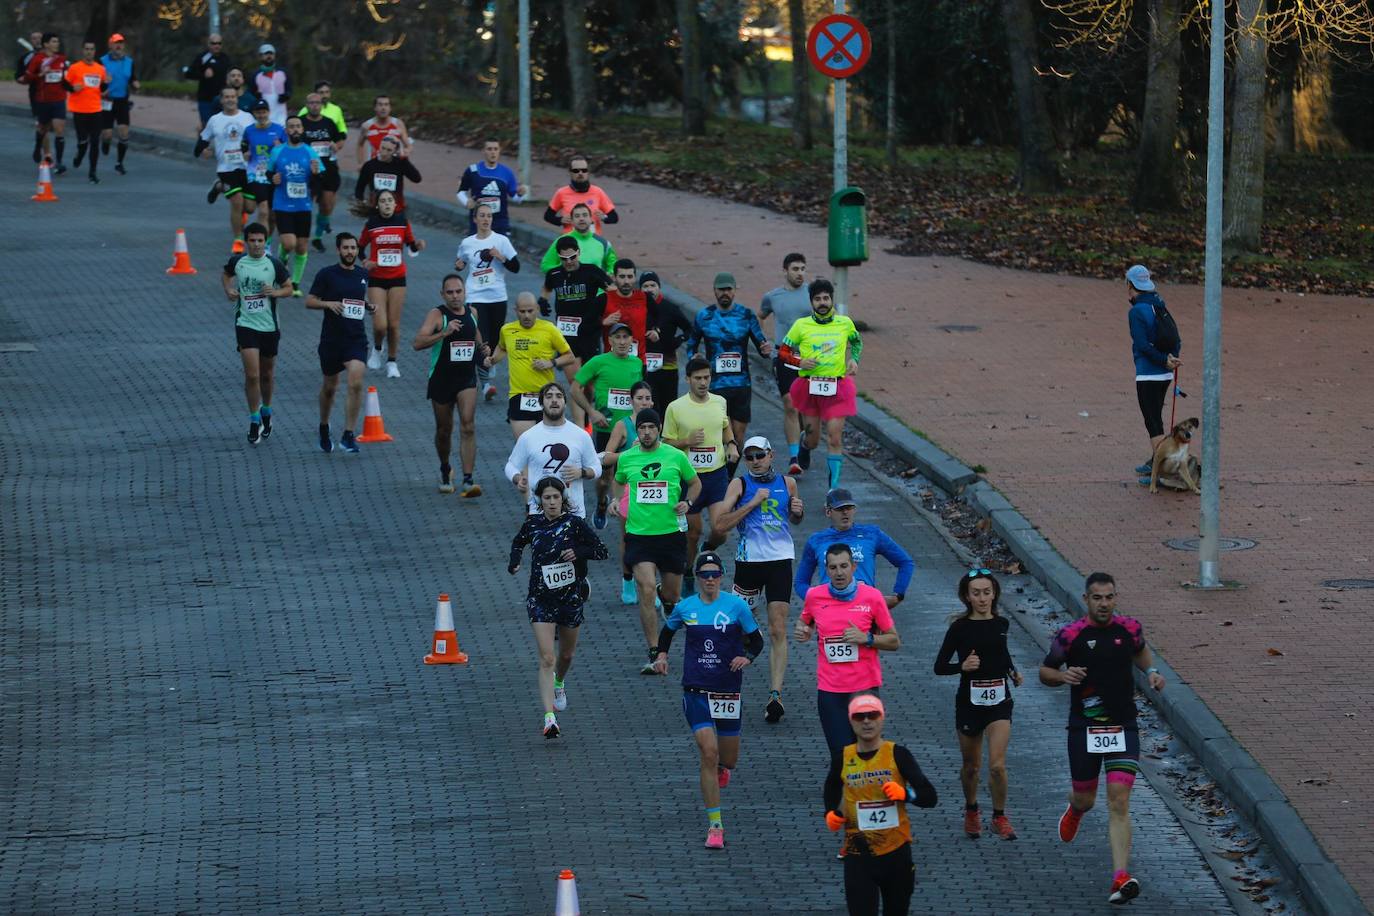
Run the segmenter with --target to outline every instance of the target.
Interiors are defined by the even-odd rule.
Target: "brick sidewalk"
[[[893,241],[873,238],[870,264],[851,272],[852,313],[869,324],[860,389],[967,463],[987,466],[987,476],[1079,570],[1108,569],[1120,578],[1124,609],[1142,616],[1149,637],[1285,791],[1357,890],[1374,900],[1374,856],[1363,799],[1374,787],[1374,708],[1361,686],[1365,650],[1342,631],[1369,620],[1374,591],[1330,591],[1319,585],[1326,578],[1374,578],[1368,536],[1374,525],[1370,446],[1374,412],[1374,360],[1370,360],[1371,308],[1361,299],[1237,290],[1226,291],[1222,534],[1255,539],[1256,549],[1222,555],[1221,575],[1244,583],[1244,591],[1197,595],[1178,586],[1196,575],[1196,554],[1171,551],[1163,541],[1196,534],[1197,498],[1171,492],[1149,497],[1130,471],[1148,452],[1134,396],[1123,283],[1011,271],[947,258],[903,258],[886,253]],[[751,306],[779,280],[782,254],[799,249],[813,258],[813,274],[823,273],[824,230],[763,210],[611,179],[595,179],[615,198],[623,220],[609,235],[623,254],[704,299],[715,270],[731,269],[741,281],[740,301]],[[1171,286],[1164,276],[1161,286],[1185,338],[1182,386],[1194,396],[1179,405],[1181,417],[1201,412],[1201,288]],[[476,154],[419,141],[414,158],[426,180],[412,191],[450,201],[461,170]],[[184,101],[139,98],[134,125],[190,134],[195,114]],[[562,169],[535,165],[530,179],[537,196],[547,195],[567,177]],[[517,210],[517,217],[537,223],[542,203]],[[0,100],[20,102],[22,89],[5,85]],[[947,332],[942,325],[977,325],[976,332]]]

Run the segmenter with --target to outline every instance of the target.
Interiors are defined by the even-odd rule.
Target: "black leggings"
[[[1136,381],[1138,402],[1149,437],[1153,438],[1164,434],[1162,414],[1162,409],[1172,381],[1168,380],[1148,381],[1149,380]]]
[[[500,330],[506,321],[508,301],[504,300],[498,302],[482,303],[469,303],[468,308],[475,309],[478,327],[484,342],[494,352],[499,342]],[[491,370],[482,366],[480,355],[476,362],[479,384],[486,385],[490,377]]]
[[[96,173],[99,150],[98,140],[103,129],[103,116],[101,112],[92,113],[73,113],[73,119],[79,145],[89,157],[89,170],[92,175]]]
[[[907,843],[892,852],[879,856],[870,856],[849,854],[844,857],[844,887],[849,916],[893,916],[907,916],[915,884],[915,873],[910,844]]]
[[[679,369],[675,367],[671,369],[662,369],[649,373],[646,378],[651,388],[651,392],[655,408],[661,417],[665,415],[668,404],[678,397],[679,389]]]

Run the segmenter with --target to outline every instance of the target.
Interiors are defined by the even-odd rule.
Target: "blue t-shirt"
[[[732,593],[722,592],[713,603],[707,605],[698,593],[678,603],[664,625],[673,631],[686,629],[686,644],[683,667],[682,686],[714,692],[735,693],[740,691],[742,672],[730,671],[730,664],[734,657],[746,655],[743,637],[759,629],[746,602]]]
[[[105,67],[109,81],[107,95],[108,99],[126,99],[129,95],[130,84],[133,74],[133,58],[126,56],[117,60],[107,53],[100,58],[100,63]]]
[[[471,202],[488,204],[493,210],[493,229],[504,234],[509,233],[510,221],[508,205],[516,195],[519,183],[514,171],[500,161],[494,168],[488,168],[483,160],[468,167],[463,173],[458,190],[467,194]],[[475,220],[470,217],[470,233],[477,232]]]
[[[321,162],[319,155],[312,147],[304,144],[293,146],[286,144],[271,149],[268,160],[269,182],[271,173],[279,173],[282,177],[281,183],[274,186],[272,206],[275,210],[287,212],[302,212],[311,210],[310,182],[312,162]]]
[[[739,535],[735,560],[746,562],[793,561],[795,554],[789,519],[790,499],[785,476],[775,473],[768,482],[761,482],[747,472],[740,478],[743,482],[742,491],[737,505],[746,505],[752,500],[759,489],[768,489],[770,494],[763,503],[749,512],[737,525]]]
[[[712,373],[711,390],[715,390],[749,387],[751,383],[748,356],[748,344],[752,340],[756,346],[761,346],[767,341],[756,314],[751,310],[736,303],[726,311],[713,304],[699,311],[695,317],[693,333],[687,344],[688,354],[697,354],[700,343],[705,342],[704,356],[711,364]],[[723,354],[738,355],[738,371],[722,372],[717,357]]]
[[[264,128],[257,127],[256,122],[244,130],[244,139],[248,146],[247,169],[250,183],[266,183],[268,179],[266,175],[270,153],[275,146],[286,143],[286,134],[283,126],[273,123]]]
[[[881,556],[898,568],[893,593],[906,594],[916,566],[908,553],[876,525],[855,524],[848,531],[840,532],[832,527],[816,532],[809,537],[797,566],[794,585],[798,595],[804,599],[819,566],[821,582],[825,583],[824,556],[828,547],[836,543],[843,543],[851,549],[855,566],[855,579],[876,588],[876,557]]]
[[[337,315],[331,310],[324,310],[320,339],[322,343],[367,342],[367,336],[364,319],[367,287],[367,271],[355,265],[352,269],[346,269],[336,263],[320,270],[316,275],[309,290],[309,294],[327,302],[345,302],[345,315]]]

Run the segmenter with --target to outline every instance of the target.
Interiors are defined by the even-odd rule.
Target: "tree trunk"
[[[496,80],[496,103],[499,107],[514,108],[518,106],[518,62],[517,49],[518,13],[516,0],[496,0],[494,15]]]
[[[792,53],[792,131],[793,145],[807,151],[813,147],[813,135],[811,119],[810,68],[806,48],[807,27],[805,17],[804,0],[788,0],[789,31],[791,35]]]
[[[1298,56],[1295,51],[1291,51],[1275,66],[1273,94],[1269,101],[1267,125],[1271,134],[1271,149],[1276,154],[1283,155],[1292,154],[1295,150],[1295,137],[1294,96],[1296,89],[1296,79]]]
[[[1317,49],[1302,65],[1301,86],[1292,98],[1292,125],[1295,148],[1297,152],[1323,154],[1350,152],[1351,145],[1336,122],[1333,109],[1334,95],[1332,81],[1332,66],[1329,52]]]
[[[701,55],[701,24],[696,0],[674,0],[681,48],[682,90],[682,130],[685,136],[704,136],[706,132],[705,77]]]
[[[598,113],[595,79],[588,47],[586,24],[588,0],[561,0],[561,5],[572,100],[572,112],[579,118],[591,118]]]
[[[1180,0],[1151,0],[1149,13],[1150,33],[1146,90],[1136,175],[1132,203],[1134,209],[1148,211],[1178,210],[1181,206],[1177,177],[1177,157],[1175,151],[1179,109],[1180,70],[1182,46],[1179,28]]]
[[[1044,87],[1037,74],[1038,66],[1037,33],[1031,0],[1002,0],[1003,17],[1017,105],[1020,157],[1017,185],[1025,192],[1040,193],[1058,189],[1062,183],[1057,166],[1053,134]]]
[[[1267,41],[1255,27],[1256,18],[1263,10],[1263,0],[1237,0],[1236,44],[1228,174],[1225,186],[1223,245],[1228,251],[1259,252],[1263,212],[1265,149],[1264,115]]]
[[[885,158],[889,167],[895,167],[897,163],[897,56],[895,0],[887,0],[886,11],[885,35],[887,44],[887,73],[885,111],[886,117]]]

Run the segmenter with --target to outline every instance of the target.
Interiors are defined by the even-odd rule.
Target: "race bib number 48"
[[[1000,705],[1006,698],[1006,689],[1005,678],[983,680],[970,680],[970,698],[973,705],[980,706],[993,706]]]
[[[1120,726],[1096,726],[1086,728],[1086,750],[1090,753],[1098,754],[1117,753],[1125,753],[1127,749],[1126,745],[1124,727]]]
[[[843,642],[839,636],[826,638],[821,642],[825,658],[828,663],[856,663],[859,657],[858,646],[851,643]]]

